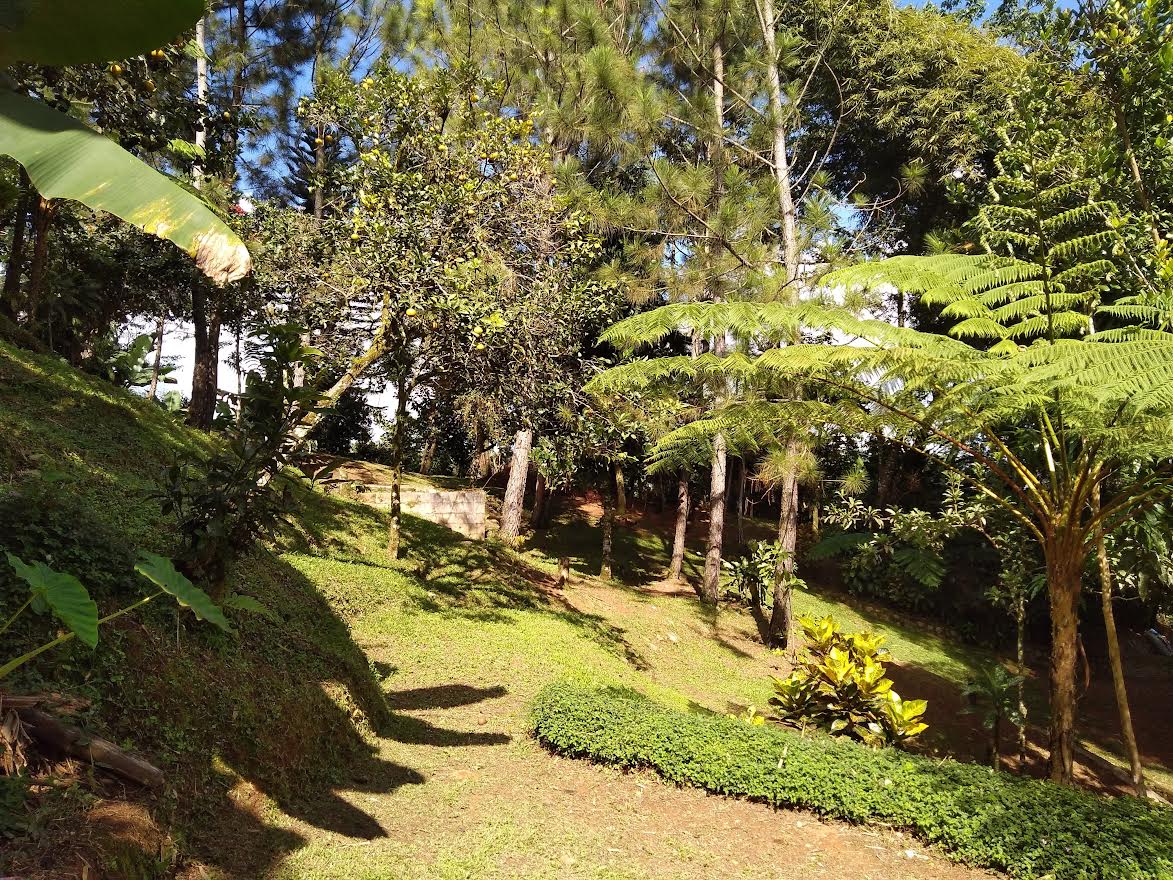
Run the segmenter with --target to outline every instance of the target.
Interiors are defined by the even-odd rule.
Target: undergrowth
[[[1015,877],[1061,880],[1167,880],[1173,876],[1173,811],[1129,797],[1106,799],[1075,789],[990,771],[977,765],[934,760],[889,749],[874,749],[821,735],[805,737],[775,727],[750,725],[721,715],[682,712],[660,706],[631,691],[590,690],[566,683],[545,688],[535,703],[533,727],[539,740],[555,751],[621,767],[652,769],[671,782],[788,807],[798,807],[854,822],[876,822],[904,828],[968,863],[1005,870]]]

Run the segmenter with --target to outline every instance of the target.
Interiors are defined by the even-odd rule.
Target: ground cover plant
[[[716,715],[687,714],[658,705],[636,694],[594,690],[558,683],[543,691],[536,701],[533,720],[536,737],[556,751],[626,768],[650,768],[676,784],[698,786],[716,793],[753,798],[778,806],[799,806],[856,822],[879,821],[908,828],[967,862],[1007,870],[1012,876],[1028,878],[1165,878],[1173,871],[1173,813],[1134,799],[1107,800],[1052,784],[997,775],[977,766],[929,760],[886,749],[877,751],[819,736],[805,738],[786,731]]]

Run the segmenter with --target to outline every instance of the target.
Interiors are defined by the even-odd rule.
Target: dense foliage
[[[994,774],[982,767],[920,757],[888,749],[875,750],[821,736],[805,737],[769,726],[751,725],[727,717],[669,710],[635,694],[588,690],[576,685],[560,684],[547,688],[536,701],[533,724],[537,738],[556,752],[632,769],[652,769],[671,782],[704,788],[710,792],[750,798],[781,807],[797,807],[856,822],[877,822],[905,828],[967,862],[1008,871],[1013,877],[1064,880],[1163,880],[1173,872],[1173,812],[1130,798],[1110,800],[1049,783]]]
[[[893,682],[885,676],[889,653],[883,646],[884,637],[873,633],[844,633],[831,616],[819,620],[798,618],[806,643],[793,672],[784,679],[774,677],[775,696],[770,700],[784,720],[805,730],[808,725],[846,736],[874,746],[902,744],[916,737],[929,726],[921,720],[927,708],[926,700],[904,700],[893,688]]]

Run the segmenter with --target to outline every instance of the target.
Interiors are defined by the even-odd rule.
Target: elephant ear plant
[[[164,595],[172,596],[180,606],[191,610],[198,619],[208,622],[229,633],[231,628],[221,609],[207,595],[176,570],[170,560],[144,551],[133,569],[153,587],[145,597],[113,613],[100,617],[97,606],[84,586],[72,575],[57,571],[40,562],[27,563],[10,553],[6,554],[7,562],[29,589],[28,597],[0,628],[0,637],[25,613],[51,614],[66,630],[56,637],[0,665],[0,682],[14,671],[43,653],[75,638],[93,649],[99,643],[99,626],[129,613]]]
[[[56,110],[29,95],[13,90],[11,81],[0,72],[0,154],[9,155],[23,166],[33,186],[42,197],[71,199],[119,217],[145,231],[175,243],[195,258],[198,268],[219,284],[243,278],[251,270],[251,258],[244,244],[201,199],[164,174],[158,172],[88,125]],[[12,0],[0,4],[0,71],[15,63],[64,65],[113,61],[156,49],[194,25],[205,12],[202,0]]]

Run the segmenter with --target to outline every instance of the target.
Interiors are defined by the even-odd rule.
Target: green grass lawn
[[[992,661],[991,653],[933,633],[911,622],[902,623],[897,613],[871,607],[866,614],[837,595],[822,594],[813,588],[798,588],[793,596],[796,613],[818,618],[830,614],[848,630],[871,630],[883,633],[894,656],[902,662],[923,667],[953,683],[964,684],[974,664]],[[597,574],[601,563],[601,527],[586,516],[573,512],[562,517],[547,531],[532,535],[525,546],[525,556],[545,570],[556,573],[559,557],[569,556],[573,570],[588,575]],[[615,582],[628,586],[636,586],[659,580],[667,569],[671,548],[669,537],[638,527],[616,527],[613,549]],[[703,544],[691,540],[686,552],[684,574],[693,583],[699,582],[703,569]],[[768,533],[769,523],[753,522],[752,531],[757,534]]]
[[[766,703],[770,674],[786,670],[787,657],[763,649],[749,614],[733,605],[711,610],[689,595],[648,588],[667,565],[667,545],[658,534],[624,527],[617,531],[615,582],[596,581],[600,532],[593,522],[571,514],[517,552],[491,542],[469,542],[440,527],[406,516],[404,559],[391,560],[385,550],[388,517],[369,506],[303,491],[289,528],[272,548],[261,548],[236,566],[230,587],[263,601],[278,620],[236,615],[236,637],[225,637],[160,605],[105,633],[97,651],[69,646],[34,666],[11,687],[64,690],[92,700],[80,722],[159,763],[169,777],[165,793],[133,803],[166,846],[121,824],[113,830],[90,823],[96,801],[83,775],[33,803],[36,832],[19,847],[0,848],[0,873],[36,877],[43,866],[75,876],[82,863],[136,865],[136,875],[153,877],[160,857],[185,877],[376,878],[759,878],[787,859],[796,878],[858,873],[859,860],[881,859],[869,869],[874,877],[962,877],[940,861],[880,863],[907,844],[872,833],[837,827],[838,847],[811,844],[802,819],[692,794],[549,756],[528,737],[530,702],[540,687],[559,679],[632,690],[674,708],[723,712]],[[0,345],[0,506],[15,513],[0,524],[0,545],[45,558],[85,579],[103,609],[116,607],[140,588],[116,570],[141,547],[167,553],[175,538],[152,493],[172,457],[209,445],[154,406],[48,359]],[[985,655],[892,614],[852,607],[843,597],[810,589],[795,595],[799,614],[832,614],[849,628],[878,628],[910,681],[957,683]],[[553,582],[558,559],[570,555],[577,575],[565,590]],[[699,555],[691,547],[685,573],[699,577]]]

